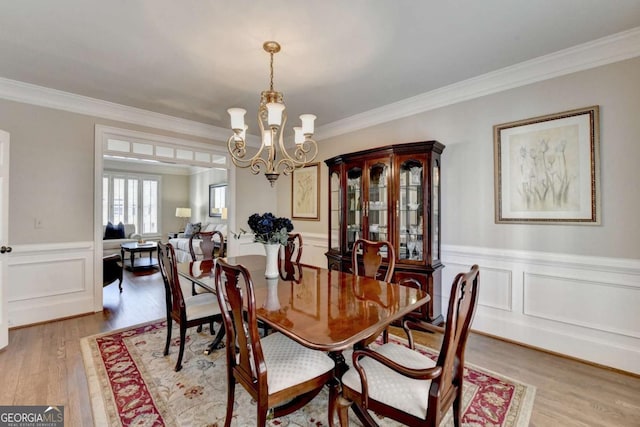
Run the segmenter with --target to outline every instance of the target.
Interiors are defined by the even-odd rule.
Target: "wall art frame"
[[[567,224],[600,225],[599,106],[591,106],[583,108],[501,124],[494,126],[494,159],[495,223]]]
[[[320,221],[320,196],[319,192],[320,184],[320,163],[313,163],[301,168],[295,169],[292,173],[292,199],[291,203],[292,219],[301,220]]]
[[[226,192],[228,185],[227,183],[218,183],[209,185],[209,203],[208,216],[221,218],[222,216],[223,208],[227,206],[226,203]]]

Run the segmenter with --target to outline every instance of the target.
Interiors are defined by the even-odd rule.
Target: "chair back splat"
[[[339,404],[340,423],[343,427],[348,425],[348,410],[350,406],[365,425],[376,425],[375,420],[368,414],[367,409],[410,426],[438,426],[449,409],[453,407],[454,426],[459,427],[461,420],[464,362],[466,344],[477,305],[479,284],[479,266],[473,265],[468,273],[459,273],[455,278],[451,289],[446,323],[444,328],[416,319],[406,319],[402,324],[408,336],[409,347],[393,343],[386,343],[375,349],[367,348],[354,350],[352,357],[353,367],[342,376],[342,398]],[[412,330],[432,332],[444,332],[440,353],[436,362],[415,350]]]
[[[353,244],[352,259],[353,274],[368,277],[383,281],[390,282],[393,276],[395,267],[395,251],[392,244],[387,241],[371,241],[363,239],[359,239]],[[386,262],[386,271],[383,267],[383,262]],[[361,262],[360,264],[359,255],[362,251]]]
[[[284,280],[299,280],[301,275],[300,261],[303,249],[303,243],[302,236],[298,233],[290,233],[288,237],[286,245],[281,247],[279,253],[279,269],[280,277]]]
[[[189,250],[193,261],[197,261],[197,256],[194,247],[194,239],[200,239],[200,248],[203,255],[202,260],[211,260],[220,256],[224,256],[224,242],[225,244],[224,236],[221,232],[216,230],[217,231],[206,232],[202,231],[192,235],[189,239]]]

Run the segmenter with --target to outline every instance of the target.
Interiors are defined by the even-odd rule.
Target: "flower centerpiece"
[[[254,241],[260,243],[264,244],[266,256],[267,255],[265,277],[270,278],[274,278],[279,276],[278,265],[278,253],[280,246],[287,244],[288,235],[293,229],[293,225],[290,219],[283,217],[275,217],[272,213],[268,212],[261,215],[256,213],[250,216],[247,223],[254,234]]]

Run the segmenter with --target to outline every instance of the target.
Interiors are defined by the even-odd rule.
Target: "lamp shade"
[[[226,207],[224,208],[222,208],[222,212],[221,217],[222,220],[226,220],[228,217],[228,211]]]
[[[190,218],[191,216],[191,208],[184,208],[178,207],[177,209],[176,207],[176,212],[175,216],[177,217],[184,218]]]

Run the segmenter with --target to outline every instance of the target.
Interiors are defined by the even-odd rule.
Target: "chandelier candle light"
[[[294,169],[303,167],[315,159],[318,150],[316,141],[312,139],[316,116],[311,114],[304,114],[300,116],[302,127],[293,127],[294,133],[295,150],[292,156],[286,151],[283,139],[283,132],[287,119],[287,115],[282,92],[275,91],[273,85],[273,60],[274,54],[280,51],[281,47],[276,41],[268,41],[263,44],[263,49],[270,54],[270,89],[262,92],[258,114],[258,122],[261,134],[261,146],[253,157],[248,158],[246,147],[246,135],[248,128],[244,121],[245,109],[239,108],[231,108],[227,110],[231,119],[231,127],[234,133],[228,140],[228,147],[233,163],[238,167],[246,168],[250,167],[253,174],[258,174],[264,168],[265,175],[273,187],[280,174],[290,175]]]

